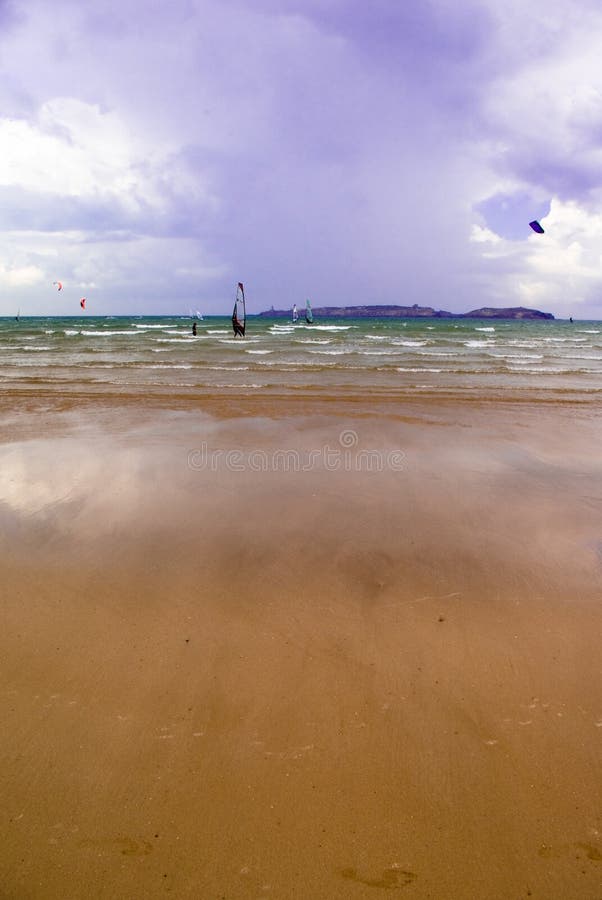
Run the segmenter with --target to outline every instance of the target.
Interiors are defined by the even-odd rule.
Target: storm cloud
[[[68,0],[47,3],[0,2],[0,313],[12,315],[15,305],[32,314],[67,312],[84,287],[98,313],[180,312],[193,304],[209,314],[229,311],[236,282],[244,281],[251,311],[286,306],[310,296],[314,304],[421,303],[461,312],[482,305],[535,305],[561,316],[602,317],[602,219],[601,212],[602,114],[601,13],[594,2],[469,2],[460,6],[447,0],[419,3],[298,0],[178,0],[166,6],[99,0],[92,9]],[[528,221],[540,217],[546,234],[532,234]],[[51,284],[57,278],[66,285],[58,298]]]

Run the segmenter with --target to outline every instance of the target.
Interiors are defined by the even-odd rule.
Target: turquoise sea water
[[[316,321],[312,326],[280,319],[248,318],[246,339],[234,339],[229,318],[209,317],[197,322],[197,336],[192,335],[192,319],[183,317],[83,317],[0,319],[0,380],[5,388],[35,389],[41,385],[61,391],[106,389],[112,393],[177,391],[187,393],[298,391],[327,393],[361,388],[381,395],[389,393],[482,394],[501,397],[513,393],[554,398],[582,396],[595,401],[602,390],[602,322],[401,319],[357,319]]]

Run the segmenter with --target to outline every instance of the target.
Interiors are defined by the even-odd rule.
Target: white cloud
[[[8,266],[0,265],[0,285],[10,288],[31,287],[42,283],[44,279],[44,271],[38,267],[33,265],[25,266]]]
[[[18,186],[23,190],[55,195],[60,198],[112,199],[131,209],[138,209],[144,202],[160,210],[166,207],[169,199],[164,190],[166,178],[173,193],[204,195],[198,179],[193,180],[182,165],[162,154],[166,148],[150,148],[136,141],[118,113],[103,111],[96,105],[87,103],[72,97],[58,97],[43,103],[33,121],[0,118],[0,186]]]
[[[518,242],[503,239],[480,226],[473,226],[472,240],[483,245],[482,258],[496,261],[495,272],[503,291],[509,296],[517,295],[525,305],[535,306],[562,316],[571,314],[580,306],[594,308],[602,291],[602,213],[593,213],[576,202],[564,202],[553,197],[549,214],[540,220],[545,233],[541,235],[533,233],[527,240]]]
[[[476,224],[474,224],[471,230],[470,241],[477,243],[483,243],[498,244],[501,242],[502,238],[490,229]]]

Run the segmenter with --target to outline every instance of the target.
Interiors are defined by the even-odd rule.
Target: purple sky
[[[237,280],[244,281],[250,311],[302,304],[418,303],[461,312],[483,305],[524,305],[581,318],[602,318],[602,8],[597,0],[495,0],[402,3],[397,0],[181,0],[158,4],[131,0],[52,0],[0,0],[0,315],[77,313],[84,294],[92,314],[230,312]],[[536,236],[527,223],[537,216],[547,232]],[[57,279],[65,284],[59,295],[51,284]]]

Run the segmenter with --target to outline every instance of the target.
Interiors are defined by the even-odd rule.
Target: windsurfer
[[[236,311],[232,315],[232,324],[234,332],[235,337],[240,336],[244,337],[244,329],[237,316]]]
[[[244,338],[245,334],[246,318],[244,288],[242,283],[238,281],[236,297],[232,315],[232,325],[235,338],[236,337],[240,336]],[[239,316],[239,310],[242,314],[242,322]]]

